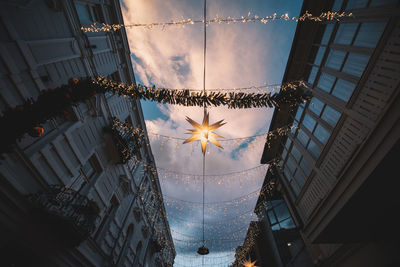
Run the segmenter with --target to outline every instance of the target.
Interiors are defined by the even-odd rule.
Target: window
[[[286,163],[286,167],[289,169],[290,173],[294,173],[295,169],[296,169],[296,165],[291,157],[289,157]]]
[[[304,173],[307,177],[311,174],[312,170],[312,169],[308,163],[304,158],[305,157],[303,157],[300,163],[300,166]]]
[[[315,161],[316,160],[318,159],[322,151],[320,147],[313,141],[311,140],[307,147],[307,149],[312,157],[313,157]]]
[[[100,5],[98,4],[92,5],[94,4],[87,4],[75,3],[76,12],[77,12],[80,21],[82,25],[86,24],[90,24],[96,22],[101,23],[105,22],[103,15],[103,13]]]
[[[367,55],[352,53],[350,53],[347,59],[342,71],[355,76],[360,77],[364,71],[365,68],[368,63],[369,59],[369,56]]]
[[[330,126],[335,127],[337,122],[341,116],[341,113],[337,111],[328,105],[326,105],[326,106],[321,117],[323,120],[327,122]]]
[[[350,99],[351,95],[352,95],[355,88],[355,84],[341,79],[339,79],[335,85],[332,94],[333,95],[338,98],[346,102]]]
[[[358,46],[374,48],[377,44],[386,26],[386,22],[366,22],[361,25],[356,38],[353,45]]]
[[[299,107],[296,114],[295,119],[298,121],[300,121],[300,119],[304,109],[301,107]]]
[[[346,9],[352,9],[365,8],[367,6],[368,0],[349,0],[346,6]]]
[[[294,177],[294,178],[296,182],[299,186],[301,189],[304,186],[305,182],[305,180],[299,169],[297,169],[296,172],[293,177]]]
[[[334,24],[328,24],[325,29],[321,42],[321,44],[325,45],[328,44],[331,34],[333,30]]]
[[[314,63],[316,65],[320,65],[326,49],[326,48],[322,46],[320,47],[319,48],[317,54],[315,58]]]
[[[272,230],[288,229],[292,229],[296,227],[291,216],[289,209],[288,209],[284,200],[274,200],[270,201],[267,201],[266,205],[268,210],[267,209],[268,219]]]
[[[294,157],[297,162],[299,162],[301,157],[301,153],[300,152],[295,145],[292,148],[291,153],[293,157]]]
[[[308,83],[313,84],[315,80],[318,70],[318,68],[316,67],[312,67],[308,80]]]
[[[345,51],[335,50],[330,50],[326,62],[325,61],[325,66],[336,70],[340,70],[344,60],[347,53]]]
[[[358,23],[343,23],[339,25],[334,41],[335,44],[349,45],[351,44],[356,31],[358,26]]]
[[[324,106],[324,103],[317,98],[315,97],[313,97],[310,102],[308,109],[312,111],[312,112],[318,116],[320,116],[321,113]]]
[[[95,156],[96,155],[94,155],[89,158],[89,160],[80,168],[78,176],[75,178],[71,185],[71,186],[75,191],[79,191],[83,189],[86,185],[88,185],[95,175],[96,173],[100,172],[100,166]]]
[[[334,83],[336,79],[337,78],[333,76],[325,73],[322,73],[319,79],[318,84],[317,86],[322,90],[328,93],[330,93],[331,90]]]
[[[327,142],[330,136],[330,132],[323,127],[324,126],[318,125],[317,126],[314,132],[314,136],[323,144],[325,145]]]
[[[301,129],[300,129],[298,133],[297,138],[301,144],[302,144],[305,148],[307,144],[309,139],[308,135]]]
[[[316,124],[316,121],[308,114],[306,114],[303,119],[302,123],[305,127],[305,128],[311,132],[313,132],[314,128]]]
[[[344,0],[336,0],[333,5],[332,10],[333,11],[339,11],[341,8],[343,1]]]
[[[371,0],[370,5],[370,7],[376,6],[389,5],[393,5],[397,4],[397,0]]]

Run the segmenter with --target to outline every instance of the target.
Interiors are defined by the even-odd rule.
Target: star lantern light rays
[[[243,266],[246,267],[258,267],[255,265],[256,261],[252,262],[250,258],[246,261],[244,263],[243,261]]]
[[[209,123],[209,113],[206,111],[204,111],[203,121],[201,125],[190,118],[186,116],[186,120],[195,128],[193,129],[188,129],[189,132],[185,133],[193,135],[185,140],[183,144],[189,143],[195,141],[200,140],[202,152],[205,156],[206,148],[209,141],[214,144],[220,148],[223,149],[223,148],[220,144],[216,138],[223,138],[223,137],[213,132],[215,130],[227,123],[222,121],[225,120],[221,120],[211,125]]]

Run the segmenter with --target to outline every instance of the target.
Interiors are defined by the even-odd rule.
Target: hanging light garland
[[[88,27],[81,27],[82,32],[108,32],[117,31],[124,27],[126,29],[131,28],[135,28],[139,27],[147,29],[152,29],[156,27],[160,27],[163,29],[170,26],[181,26],[197,24],[201,23],[206,25],[217,24],[222,24],[255,22],[259,22],[265,24],[275,21],[296,21],[294,22],[303,21],[321,22],[332,21],[339,21],[344,18],[348,18],[353,17],[353,13],[326,11],[317,16],[313,15],[307,11],[302,16],[290,16],[286,13],[278,16],[277,13],[267,16],[261,17],[257,15],[252,15],[250,11],[246,16],[236,17],[236,18],[228,16],[223,18],[218,16],[207,20],[203,19],[184,19],[175,21],[165,22],[143,23],[137,23],[125,25],[123,24],[109,24],[103,23],[101,24],[97,23],[93,24]]]
[[[192,92],[188,90],[174,90],[162,88],[150,87],[142,85],[127,84],[110,80],[100,76],[93,83],[101,87],[105,90],[119,95],[136,99],[140,99],[154,101],[161,103],[185,106],[226,106],[233,109],[251,108],[270,107],[278,107],[282,104],[287,104],[291,106],[295,106],[311,98],[310,92],[306,92],[302,87],[298,86],[294,89],[289,87],[285,90],[279,92],[273,93],[266,92],[262,93],[224,92],[209,92],[205,91],[197,92]]]

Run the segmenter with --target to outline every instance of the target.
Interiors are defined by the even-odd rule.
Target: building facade
[[[283,82],[305,80],[313,98],[295,108],[282,106],[274,112],[270,130],[289,125],[297,126],[286,136],[269,139],[270,146],[265,147],[261,162],[266,163],[274,159],[280,159],[280,166],[270,166],[263,189],[272,184],[281,196],[278,204],[276,196],[261,196],[257,204],[256,211],[262,223],[274,233],[277,221],[276,206],[284,204],[290,212],[279,226],[287,231],[291,229],[298,233],[297,244],[297,253],[288,254],[280,248],[280,241],[293,247],[294,241],[287,242],[286,237],[270,238],[267,246],[273,253],[276,266],[400,266],[398,239],[400,235],[399,219],[390,215],[400,209],[400,200],[398,192],[398,175],[396,167],[399,157],[400,119],[400,57],[399,37],[400,33],[400,2],[393,0],[355,0],[315,1],[305,1],[301,10],[316,14],[327,10],[353,12],[353,17],[325,23],[298,23]],[[312,260],[307,262],[304,250]]]
[[[44,133],[42,137],[23,136],[11,153],[3,153],[0,165],[0,242],[2,266],[173,266],[175,252],[153,157],[147,136],[131,144],[132,140],[118,130],[108,131],[115,117],[147,132],[139,101],[105,93],[96,95],[85,102],[71,108],[66,114],[52,119],[43,124]],[[2,111],[8,107],[20,106],[25,99],[35,99],[45,90],[67,84],[70,79],[102,76],[127,83],[135,83],[127,37],[124,30],[108,33],[83,33],[80,28],[95,23],[123,23],[119,0],[94,1],[28,0],[0,1],[0,107]],[[121,144],[127,146],[132,152],[131,158],[121,157]]]

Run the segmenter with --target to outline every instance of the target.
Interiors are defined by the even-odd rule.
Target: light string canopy
[[[287,13],[279,15],[276,12],[271,15],[265,16],[252,15],[250,11],[246,16],[236,17],[221,17],[217,16],[208,20],[204,19],[192,19],[190,18],[167,22],[140,23],[126,24],[128,25],[120,24],[95,23],[87,27],[81,27],[82,32],[110,32],[117,31],[123,28],[127,29],[132,28],[139,28],[152,29],[156,27],[160,27],[164,29],[171,26],[183,26],[197,24],[201,23],[207,26],[213,24],[219,24],[226,23],[224,24],[238,23],[259,22],[265,24],[276,21],[293,21],[297,22],[299,21],[320,22],[339,21],[343,19],[353,17],[353,14],[348,12],[342,12],[328,11],[320,13],[320,15],[314,15],[308,11],[300,16],[291,16]]]

